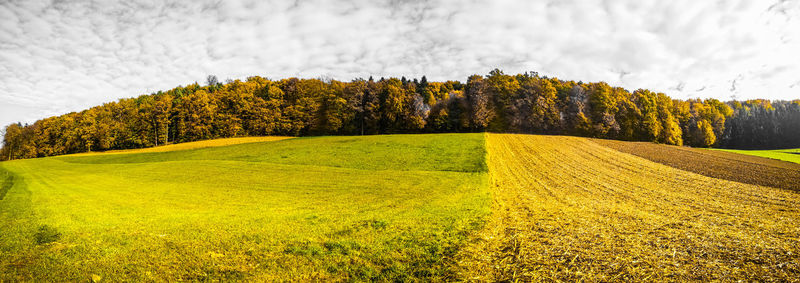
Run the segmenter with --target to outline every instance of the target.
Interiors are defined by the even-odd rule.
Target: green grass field
[[[251,280],[400,280],[412,278],[451,280],[455,277],[454,256],[473,230],[480,229],[491,208],[483,134],[445,134],[348,137],[314,137],[165,152],[83,155],[0,162],[0,281],[30,280],[37,281],[109,281],[246,279]]]
[[[767,150],[742,150],[720,149],[711,149],[714,150],[718,150],[737,153],[750,155],[781,160],[797,163],[800,163],[800,147],[795,149],[789,149]]]
[[[623,142],[630,152],[668,154],[671,159],[713,169],[717,177],[709,177],[660,159],[646,159],[582,137],[485,134],[479,133],[285,138],[281,137],[229,139],[170,145],[156,148],[0,162],[0,281],[50,282],[55,281],[439,281],[792,281],[800,271],[800,251],[797,246],[800,196],[796,191],[755,184],[738,183],[732,174],[763,174],[767,178],[792,178],[795,164],[748,156],[703,150],[665,149],[659,145]]]

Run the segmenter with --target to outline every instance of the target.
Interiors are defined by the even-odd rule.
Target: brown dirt
[[[757,185],[800,191],[800,164],[755,156],[705,149],[656,144],[647,142],[631,142],[597,139],[590,139],[595,143],[626,153],[630,154],[672,167],[710,177]]]

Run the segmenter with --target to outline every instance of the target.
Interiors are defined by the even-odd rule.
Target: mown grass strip
[[[8,192],[14,184],[14,175],[0,167],[0,178],[3,182],[0,182],[0,200],[3,200]]]

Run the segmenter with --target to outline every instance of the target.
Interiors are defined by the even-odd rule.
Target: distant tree
[[[319,93],[319,108],[317,112],[316,119],[312,133],[320,135],[329,134],[334,134],[339,133],[342,128],[355,116],[355,109],[349,104],[344,92],[345,87],[344,84],[338,81],[332,81],[323,87],[325,88]]]
[[[381,128],[383,133],[395,133],[405,127],[401,124],[405,115],[406,95],[404,90],[403,83],[399,80],[393,78],[384,81],[382,84],[381,94],[379,98],[381,103]]]
[[[367,84],[362,97],[361,106],[361,119],[360,124],[361,134],[376,134],[380,132],[381,110],[380,85],[372,80],[369,80]]]
[[[590,105],[590,113],[591,118],[594,122],[592,129],[592,134],[601,137],[616,137],[622,129],[616,121],[616,108],[619,97],[617,91],[604,82],[599,83],[594,83],[589,85],[588,90],[589,97],[588,101]]]
[[[633,92],[633,96],[632,96],[635,106],[638,111],[639,117],[638,129],[636,131],[635,137],[642,140],[657,142],[664,128],[659,116],[659,102],[657,94],[645,89],[640,89]]]
[[[668,96],[662,93],[658,93],[656,102],[658,117],[661,123],[661,131],[658,137],[657,142],[674,145],[683,145],[683,138],[680,126],[677,118],[672,114],[673,102]]]
[[[424,75],[421,79],[385,78],[342,82],[331,79],[305,79],[291,78],[274,81],[255,76],[244,81],[228,80],[222,85],[215,76],[208,76],[204,87],[196,83],[150,94],[103,104],[86,110],[42,119],[29,125],[13,124],[4,128],[0,158],[4,160],[102,150],[149,147],[168,143],[247,135],[308,135],[491,131],[565,134],[705,147],[761,148],[800,147],[800,100],[788,101],[753,100],[724,102],[714,99],[673,100],[664,94],[642,89],[632,92],[603,83],[585,83],[545,77],[533,72],[509,76],[496,68],[486,76],[472,75],[464,83],[456,81],[430,82]]]
[[[487,89],[487,94],[490,98],[493,107],[493,114],[488,126],[490,130],[502,132],[507,130],[509,125],[509,119],[513,114],[513,101],[520,87],[516,77],[505,74],[497,68],[488,74],[485,81]]]
[[[163,94],[155,98],[153,103],[152,114],[152,118],[154,130],[154,135],[155,145],[164,144],[169,143],[169,131],[170,115],[172,111],[172,105],[173,97],[168,94]]]
[[[552,133],[557,132],[560,127],[560,110],[558,103],[557,91],[549,80],[542,79],[526,74],[517,76],[517,80],[520,86],[517,92],[516,97],[512,102],[511,110],[509,113],[509,121],[511,128],[521,132]]]
[[[216,87],[219,83],[218,77],[214,75],[210,75],[206,77],[207,86],[212,87]]]
[[[0,142],[0,160],[4,160],[7,158],[3,158],[2,153],[3,155],[5,144],[4,140],[3,140],[1,141]],[[2,128],[0,128],[0,136],[5,137],[6,137],[6,128],[4,127]]]
[[[481,131],[487,128],[495,113],[492,108],[490,100],[491,99],[487,83],[481,76],[473,75],[468,78],[464,93],[466,105],[465,109],[468,125],[473,131]]]
[[[714,132],[713,128],[710,122],[706,120],[698,120],[695,130],[697,132],[693,135],[695,139],[694,144],[704,147],[709,147],[716,143],[716,136]]]
[[[215,106],[212,102],[209,94],[203,90],[193,92],[186,97],[179,106],[180,120],[181,128],[182,132],[180,134],[182,141],[194,141],[212,138],[212,126],[215,120]]]
[[[412,102],[408,105],[410,106],[408,120],[408,126],[410,130],[415,131],[419,131],[425,128],[427,121],[428,116],[429,118],[431,107],[425,101],[425,99],[421,95],[417,94],[411,97]]]
[[[5,160],[12,160],[17,159],[18,155],[18,151],[21,145],[22,129],[22,125],[19,123],[15,123],[7,126],[4,130],[3,146],[2,148],[3,152],[3,156],[5,156]]]
[[[576,85],[571,88],[568,93],[565,112],[567,127],[570,129],[569,132],[575,134],[584,136],[589,135],[592,131],[592,121],[590,117],[591,106],[589,102],[589,96],[583,85]]]
[[[368,82],[362,79],[355,79],[349,83],[344,85],[342,92],[342,97],[345,101],[345,106],[350,115],[343,123],[341,131],[344,134],[359,134],[363,135],[366,121],[367,100]]]

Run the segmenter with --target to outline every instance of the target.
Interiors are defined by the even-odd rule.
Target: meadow
[[[144,149],[9,161],[0,164],[0,281],[474,281],[792,281],[800,276],[800,199],[795,174],[800,174],[799,164],[736,153],[644,143],[612,141],[576,137],[479,133],[282,138],[278,137],[225,139]]]
[[[788,149],[766,150],[744,150],[722,149],[711,149],[713,150],[731,152],[741,154],[757,156],[761,157],[774,159],[786,161],[800,164],[800,148],[796,148],[794,149]]]
[[[446,135],[415,135],[299,138],[176,151],[68,156],[0,162],[7,181],[4,186],[5,196],[0,202],[0,281],[86,281],[90,280],[121,281],[229,280],[234,279],[265,280],[401,280],[412,278],[447,280],[455,276],[451,259],[469,233],[480,226],[490,207],[482,134]]]

